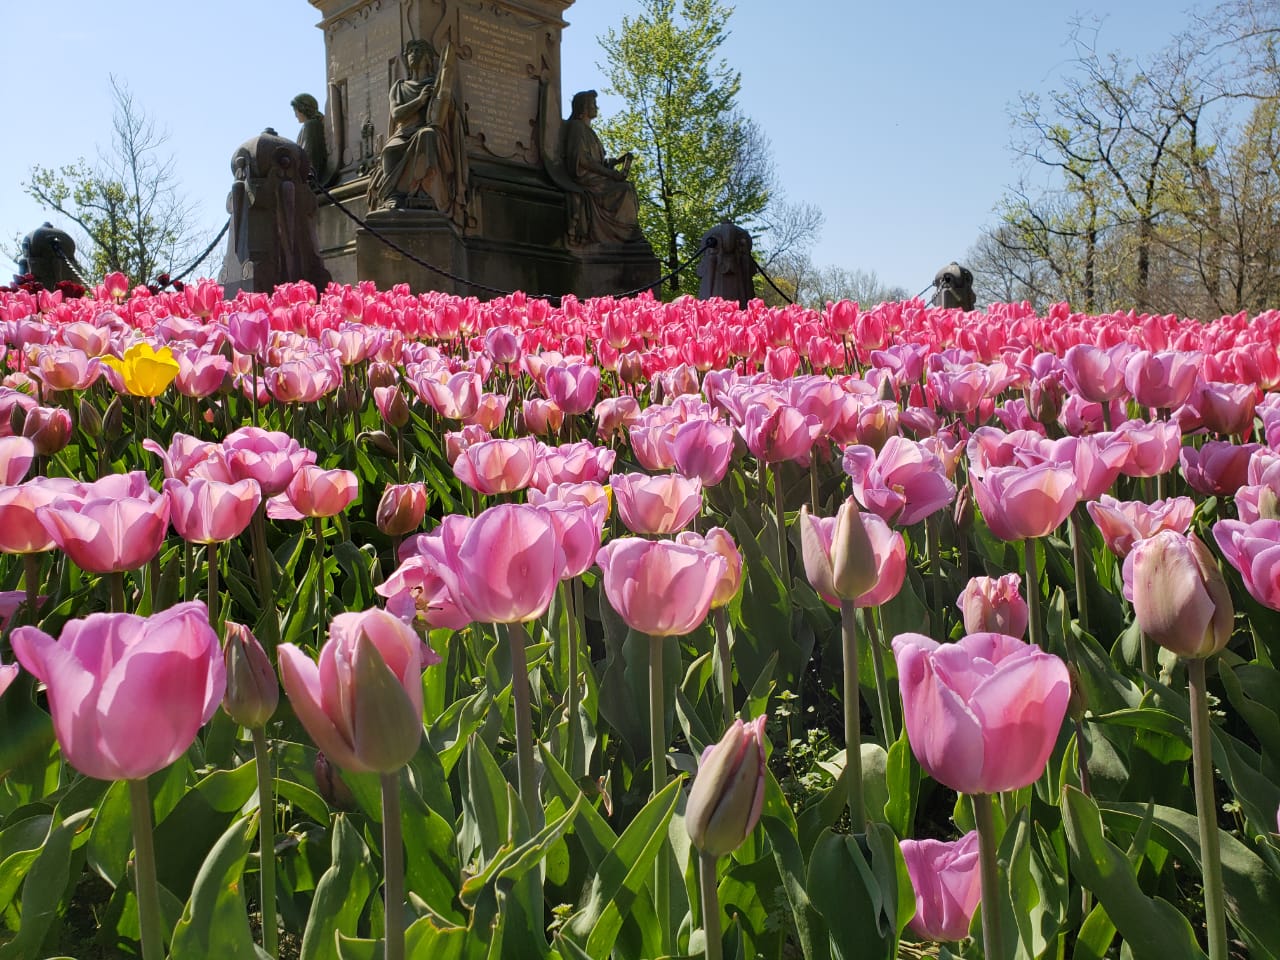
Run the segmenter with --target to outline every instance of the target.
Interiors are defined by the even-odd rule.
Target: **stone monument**
[[[958,308],[971,312],[976,306],[976,295],[973,289],[973,273],[954,261],[937,272],[934,279],[934,284],[936,291],[933,301],[934,306],[946,308]]]
[[[700,245],[707,248],[697,267],[699,279],[699,299],[719,298],[737,303],[744,310],[755,295],[752,279],[757,269],[752,252],[752,238],[748,231],[726,220],[717,225],[705,234]]]
[[[38,228],[25,236],[21,242],[21,254],[18,260],[18,277],[32,275],[46,290],[54,290],[60,282],[67,281],[79,284],[80,279],[66,262],[75,262],[75,243],[67,233],[46,221]],[[56,251],[61,250],[62,256]]]
[[[560,83],[560,39],[571,0],[309,0],[322,14],[328,74],[327,144],[335,174],[331,194],[368,226],[360,229],[323,197],[319,212],[319,241],[327,266],[339,282],[374,280],[381,288],[404,282],[416,290],[436,289],[487,298],[501,291],[590,296],[629,291],[655,284],[661,270],[639,231],[610,235],[581,231],[583,206],[604,197],[570,176],[565,162]],[[464,280],[455,280],[422,267],[384,243],[385,237],[416,257]]]
[[[269,291],[282,282],[306,280],[322,291],[332,278],[320,256],[316,227],[317,200],[310,187],[311,164],[303,147],[268,128],[264,133],[245,142],[234,152],[231,163],[234,181],[226,204],[231,217],[225,258],[219,280],[230,298],[240,291]]]

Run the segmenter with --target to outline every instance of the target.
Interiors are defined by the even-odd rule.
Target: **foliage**
[[[36,202],[70,219],[83,234],[78,248],[90,258],[81,258],[92,278],[120,271],[134,283],[147,283],[180,264],[195,246],[190,208],[180,195],[173,159],[161,153],[167,137],[136,102],[126,85],[111,77],[114,106],[111,150],[91,163],[82,158],[58,168],[33,167],[23,188]]]

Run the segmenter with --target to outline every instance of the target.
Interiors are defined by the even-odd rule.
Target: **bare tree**
[[[168,138],[133,97],[127,86],[113,76],[111,81],[114,103],[112,144],[109,151],[101,151],[95,164],[81,159],[57,169],[35,166],[23,188],[40,204],[68,218],[82,233],[81,250],[91,250],[91,272],[98,276],[114,271],[122,272],[136,282],[148,282],[191,255],[198,242],[192,227],[192,209],[180,194],[173,157],[161,152]]]

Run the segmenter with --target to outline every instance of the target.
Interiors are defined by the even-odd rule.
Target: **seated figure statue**
[[[576,93],[572,100],[572,114],[563,127],[563,156],[566,174],[579,191],[570,195],[569,234],[573,243],[625,243],[643,239],[638,223],[638,201],[635,188],[627,178],[633,158],[630,153],[618,158],[606,158],[601,141],[591,126],[591,120],[598,115],[596,90]]]
[[[316,98],[310,94],[302,93],[295,97],[290,104],[298,121],[302,124],[296,141],[303,150],[309,160],[312,172],[320,185],[327,185],[330,173],[329,166],[329,156],[325,132],[325,121]]]
[[[467,165],[461,118],[454,92],[456,71],[448,47],[438,69],[435,49],[425,40],[414,40],[405,45],[404,56],[409,78],[395,81],[389,92],[390,117],[389,134],[381,153],[380,164],[374,168],[368,191],[369,210],[432,206],[461,225],[465,220]]]

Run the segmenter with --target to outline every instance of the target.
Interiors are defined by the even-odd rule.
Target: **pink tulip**
[[[261,500],[261,492],[255,481],[245,480],[231,484],[195,477],[185,484],[177,480],[166,480],[162,488],[170,503],[170,518],[174,528],[185,541],[196,543],[225,542],[238,537],[248,525]]]
[[[1077,482],[1077,496],[1079,501],[1094,501],[1112,487],[1130,455],[1130,445],[1109,432],[1078,437],[1073,436],[1041,443],[1038,450],[1048,461],[1072,464]]]
[[[83,570],[96,573],[121,572],[143,566],[159,552],[169,524],[170,500],[146,486],[146,493],[133,496],[102,496],[102,489],[86,488],[87,499],[59,498],[46,506],[36,507],[36,517],[56,544]]]
[[[1185,533],[1189,526],[1194,510],[1194,502],[1188,497],[1171,498],[1150,504],[1140,501],[1120,501],[1104,494],[1099,500],[1087,503],[1086,508],[1097,526],[1108,549],[1120,559],[1125,558],[1137,541],[1150,537],[1163,530]]]
[[[1001,540],[1012,541],[1044,536],[1056,529],[1067,517],[1077,501],[1077,489],[1073,468],[1062,464],[1040,463],[1030,467],[1013,466],[990,468],[983,476],[971,475],[975,500],[992,534]]]
[[[981,576],[971,578],[957,600],[957,607],[962,611],[965,633],[995,632],[1021,638],[1025,634],[1028,624],[1028,605],[1019,592],[1021,579],[1017,573],[1010,573],[997,578]]]
[[[239,353],[263,359],[270,336],[270,317],[263,309],[251,312],[232,312],[227,319],[228,336],[232,344]]]
[[[849,600],[856,608],[877,606],[897,595],[905,579],[906,551],[904,538],[874,513],[859,513],[851,498],[841,505],[835,517],[815,517],[803,506],[799,518],[804,566],[810,584],[823,600],[832,606],[839,607],[842,599]]]
[[[1131,354],[1125,364],[1125,383],[1129,392],[1139,404],[1147,408],[1172,409],[1179,406],[1187,400],[1196,384],[1199,373],[1199,356],[1193,353],[1172,350],[1159,352],[1139,350]]]
[[[70,440],[72,431],[72,424],[69,412],[65,408],[36,406],[29,410],[23,425],[22,435],[31,440],[36,453],[41,456],[52,456],[66,447]]]
[[[510,399],[506,394],[498,394],[485,392],[480,395],[476,410],[468,417],[463,420],[464,424],[476,424],[490,431],[498,429],[503,422]]]
[[[700,481],[675,474],[652,476],[640,473],[613,475],[610,484],[617,504],[618,516],[629,531],[640,534],[671,534],[688,526],[698,514],[702,506],[702,490]]]
[[[1205,428],[1224,436],[1231,435],[1248,436],[1253,429],[1257,388],[1251,383],[1204,382],[1199,384],[1190,400],[1198,412]]]
[[[942,509],[955,498],[955,487],[946,476],[941,460],[921,444],[900,436],[888,437],[878,454],[871,446],[853,445],[845,448],[842,464],[844,471],[851,477],[853,494],[864,508],[887,522],[903,526],[909,526]]]
[[[318,665],[293,644],[280,644],[278,652],[281,679],[290,703],[311,738],[330,761],[351,772],[391,773],[401,769],[416,752],[423,733],[422,670],[441,661],[420,639],[412,628],[386,611],[374,609],[358,613],[341,613],[331,621],[328,641],[321,649]]]
[[[466,370],[441,379],[426,376],[413,379],[413,384],[423,402],[428,404],[441,416],[447,419],[461,420],[476,412],[483,383],[478,374]]]
[[[1262,519],[1249,524],[1232,520],[1217,521],[1212,528],[1213,537],[1227,561],[1240,573],[1246,589],[1258,602],[1271,609],[1280,610],[1280,520]]]
[[[640,466],[646,470],[655,472],[671,469],[675,464],[673,440],[681,425],[675,422],[660,421],[637,422],[629,427],[629,438],[633,454]]]
[[[707,531],[705,537],[691,531],[683,531],[677,535],[676,542],[685,545],[714,552],[725,559],[726,563],[724,573],[717,583],[711,603],[712,610],[728,604],[737,594],[742,582],[743,558],[732,536],[725,528],[714,527]]]
[[[597,428],[597,435],[604,440],[617,433],[626,433],[632,423],[636,422],[640,415],[640,408],[637,399],[630,396],[609,397],[597,403],[594,412]]]
[[[486,332],[484,339],[484,348],[487,355],[497,364],[509,365],[518,362],[523,352],[518,334],[510,327],[502,326],[493,328]]]
[[[189,350],[177,353],[176,357],[179,364],[179,371],[175,380],[175,387],[180,394],[190,397],[200,398],[211,396],[221,390],[230,375],[231,363],[227,358],[219,354]]]
[[[733,456],[735,432],[728,424],[703,417],[680,423],[671,439],[671,451],[675,469],[684,476],[699,479],[704,487],[717,485],[725,477]]]
[[[0,663],[0,696],[1,698],[7,689],[17,677],[20,669],[18,663],[10,664],[6,664]]]
[[[543,509],[525,504],[503,504],[489,508],[473,519],[457,516],[446,517],[442,532],[443,557],[447,569],[440,572],[452,578],[448,584],[459,604],[475,622],[493,623],[529,622],[543,615],[549,605],[566,563],[555,520]]]
[[[1137,542],[1124,561],[1124,595],[1133,602],[1135,617],[1144,634],[1179,656],[1194,658],[1206,657],[1222,649],[1229,640],[1233,626],[1234,610],[1224,578],[1208,548],[1195,536],[1163,531],[1154,536]]]
[[[226,437],[222,444],[228,468],[235,480],[252,479],[257,481],[264,497],[273,497],[283,492],[303,465],[315,464],[315,453],[302,447],[286,433],[251,427],[241,427]]]
[[[12,554],[29,554],[52,550],[56,545],[48,531],[38,518],[37,511],[71,492],[76,485],[72,481],[44,478],[37,478],[22,484],[0,487],[0,552]]]
[[[460,481],[479,493],[489,496],[522,490],[532,484],[540,447],[534,437],[522,437],[513,440],[495,439],[475,443],[463,449],[453,464],[454,473]]]
[[[531,398],[523,401],[521,410],[525,431],[536,436],[548,436],[559,431],[563,425],[564,412],[554,401],[537,398]]]
[[[46,346],[39,348],[33,365],[29,367],[31,374],[53,391],[84,390],[97,380],[100,372],[98,360],[89,358],[83,350],[68,346]]]
[[[175,479],[185,482],[195,466],[216,454],[221,456],[222,452],[218,445],[180,432],[174,432],[167,451],[154,440],[147,438],[141,442],[144,449],[160,457],[163,463],[164,476],[169,479]]]
[[[927,383],[936,391],[938,407],[950,413],[968,414],[977,410],[982,400],[989,395],[993,385],[992,374],[985,364],[972,363],[968,364],[948,364],[942,369],[930,371]]]
[[[1109,402],[1121,396],[1125,390],[1124,371],[1124,360],[1130,349],[1126,343],[1118,348],[1105,349],[1087,344],[1079,344],[1068,349],[1063,356],[1063,369],[1078,395],[1089,403]]]
[[[600,548],[604,524],[607,517],[607,502],[599,501],[591,504],[561,500],[546,500],[537,506],[549,513],[555,522],[556,534],[564,555],[564,566],[560,573],[560,580],[567,580],[583,575],[594,563],[596,554]]]
[[[381,532],[389,536],[402,536],[420,528],[424,518],[427,505],[426,485],[420,482],[405,484],[389,484],[385,489],[376,513],[376,525]]]
[[[384,422],[390,426],[400,429],[409,423],[410,413],[407,402],[403,393],[397,385],[387,385],[373,387],[373,394],[375,406]]]
[[[313,464],[308,464],[299,469],[285,490],[289,502],[302,516],[314,518],[336,516],[355,500],[359,492],[359,482],[355,473],[346,469],[325,470]]]
[[[957,642],[941,645],[923,635],[908,633],[895,637],[892,644],[897,665],[906,727],[913,751],[925,772],[942,784],[964,794],[994,793],[1026,787],[1040,777],[1051,754],[1071,696],[1067,666],[1057,657],[1013,637],[995,633],[968,634]]]
[[[55,730],[64,758],[81,773],[102,780],[140,780],[170,765],[192,745],[199,730],[217,709],[225,691],[225,672],[220,646],[202,602],[183,603],[146,618],[126,613],[97,613],[65,623],[57,640],[32,625],[16,628],[11,636],[14,653],[25,668],[45,684]]]
[[[279,687],[274,669],[262,645],[246,626],[227,620],[225,627],[226,642],[223,649],[226,678],[226,691],[222,701],[223,710],[238,724],[251,729],[265,726],[277,708],[279,699]]]
[[[33,442],[25,437],[9,436],[0,438],[0,485],[8,486],[21,483],[30,468],[36,452]]]
[[[1168,421],[1156,421],[1149,423],[1139,420],[1132,420],[1121,424],[1115,431],[1116,436],[1126,441],[1131,447],[1129,458],[1121,469],[1122,474],[1133,477],[1152,477],[1168,472],[1178,460],[1181,444],[1181,429],[1176,423]]]
[[[915,897],[915,912],[910,922],[911,929],[920,937],[935,941],[961,941],[968,937],[970,925],[981,899],[981,883],[979,857],[979,833],[974,829],[957,841],[945,842],[933,839],[900,841],[900,846]]]
[[[748,409],[743,422],[742,433],[748,448],[756,459],[768,464],[791,461],[807,466],[810,461],[812,448],[821,431],[821,423],[816,416],[804,414],[794,407],[784,404],[771,409],[763,404],[755,404]]]
[[[543,384],[546,396],[560,407],[566,415],[580,415],[592,410],[599,392],[600,380],[600,369],[593,365],[581,363],[550,366],[544,373]]]
[[[736,719],[718,743],[708,745],[702,753],[687,804],[685,823],[689,838],[698,850],[715,857],[728,855],[739,848],[756,827],[763,807],[767,766],[764,732],[766,717],[761,716],[747,723]]]
[[[387,610],[406,622],[418,622],[430,629],[462,630],[472,622],[471,616],[461,606],[449,584],[456,582],[445,561],[441,525],[431,533],[410,538],[401,547],[401,565],[374,591],[387,599]]]
[[[602,581],[609,604],[632,629],[650,636],[686,635],[705,620],[726,564],[723,557],[708,551],[668,541],[652,541],[636,538],[620,538],[611,541],[598,551],[596,560],[602,571]]]
[[[534,473],[533,486],[543,489],[552,484],[566,484],[592,482],[602,483],[610,476],[616,457],[615,451],[602,447],[598,447],[587,440],[553,447],[539,446]]]
[[[1198,492],[1207,496],[1233,496],[1246,482],[1250,461],[1255,451],[1263,449],[1259,444],[1236,444],[1229,441],[1207,441],[1200,447],[1181,447],[1180,460],[1182,472],[1189,486]]]

